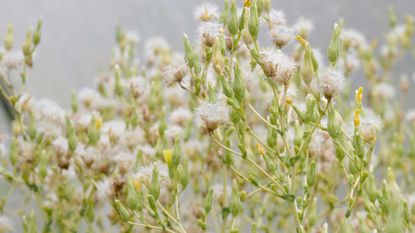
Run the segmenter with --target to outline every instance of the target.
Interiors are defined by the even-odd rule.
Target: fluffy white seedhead
[[[220,102],[216,103],[203,102],[200,106],[196,111],[197,116],[203,121],[204,125],[203,125],[208,132],[212,132],[216,129],[221,125],[226,124],[229,120],[229,111],[227,107],[224,103]]]
[[[171,125],[166,129],[164,134],[169,141],[174,142],[176,138],[182,136],[184,132],[184,128],[180,126],[176,125]]]
[[[167,51],[170,51],[171,48],[165,39],[160,37],[154,37],[149,39],[148,39],[145,44],[144,51],[145,56],[147,60],[147,61],[152,62],[154,63],[159,56]]]
[[[286,17],[284,11],[280,10],[271,9],[269,16],[270,22],[273,26],[278,26],[285,25],[286,23]]]
[[[102,97],[101,94],[94,89],[92,88],[82,88],[78,93],[78,100],[84,107],[88,109],[91,108],[96,108],[101,101]]]
[[[215,20],[219,18],[219,8],[215,5],[211,3],[203,3],[195,8],[193,13],[196,20],[199,20],[205,22],[211,21]]]
[[[352,53],[348,53],[345,60],[340,60],[340,63],[343,68],[346,72],[350,74],[351,73],[358,69],[360,66],[360,62],[357,56],[357,54]]]
[[[184,106],[187,102],[187,97],[185,92],[177,85],[174,86],[168,87],[167,88],[163,90],[165,91],[163,93],[165,98],[168,102],[170,104],[173,106]]]
[[[387,100],[393,98],[395,95],[395,90],[393,86],[387,83],[378,83],[380,84],[376,84],[373,88],[373,92],[372,90],[373,97],[379,100]]]
[[[393,28],[393,30],[389,32],[386,36],[387,39],[389,43],[393,44],[397,42],[402,38],[405,36],[406,30],[406,26],[404,25],[397,25],[397,26]]]
[[[34,102],[34,110],[37,117],[39,119],[51,122],[57,124],[63,124],[65,120],[65,110],[62,108],[55,102],[51,100],[47,99],[41,99]]]
[[[124,134],[126,130],[126,124],[124,121],[120,120],[110,120],[112,121],[107,121],[103,123],[102,130],[101,128],[102,133],[106,134],[111,138],[118,138]]]
[[[296,35],[299,35],[303,37],[307,37],[309,34],[314,28],[313,22],[308,19],[302,17],[301,16],[293,26],[294,31]]]
[[[164,69],[163,74],[165,80],[168,85],[172,85],[176,83],[181,83],[185,77],[188,72],[188,67],[184,60],[175,61],[171,64],[169,65]]]
[[[266,49],[261,52],[261,56],[260,63],[263,70],[266,76],[273,79],[281,84],[287,84],[296,70],[296,63],[289,57],[283,53],[279,50],[271,49]]]
[[[157,167],[159,177],[168,177],[168,169],[166,165],[165,164],[155,163],[153,164],[148,166],[144,166],[140,167],[138,171],[136,173],[132,174],[132,179],[147,179],[151,177],[153,173],[154,168]]]
[[[330,68],[329,67],[326,71],[321,74],[320,73],[319,82],[319,86],[322,93],[325,97],[326,99],[330,99],[340,93],[344,86],[344,78],[342,74],[338,71]]]
[[[108,197],[109,193],[110,195],[111,187],[111,182],[108,178],[97,182],[96,187],[97,190],[96,193],[98,200],[102,200],[101,201]]]
[[[221,32],[225,30],[223,30],[223,25],[219,23],[215,22],[206,22],[199,25],[199,33],[200,39],[204,45],[209,46],[207,47],[212,47],[217,38],[219,37]]]
[[[359,127],[362,138],[365,142],[373,142],[376,138],[377,134],[382,130],[383,126],[382,120],[381,119],[378,115],[369,109],[366,109],[363,113],[360,119],[360,127]]]
[[[332,167],[334,162],[335,162],[335,146],[330,136],[327,132],[320,130],[316,130],[314,134],[312,136],[310,143],[309,142],[308,147],[310,154],[310,156],[316,157],[318,162],[318,168],[321,170],[326,170]]]
[[[68,151],[68,142],[66,138],[62,136],[58,136],[57,138],[52,141],[52,144],[57,153],[61,155],[66,155],[66,154]]]
[[[128,81],[129,90],[131,95],[132,96],[136,99],[141,97],[145,95],[145,94],[148,90],[149,89],[148,84],[144,78],[142,77],[136,77],[129,80]]]
[[[140,40],[141,39],[138,33],[139,32],[133,31],[126,31],[125,36],[126,36],[126,40],[131,43],[137,44]]]
[[[14,231],[13,224],[11,220],[8,216],[4,215],[0,215],[0,232],[5,233]]]
[[[341,41],[348,46],[353,48],[358,49],[363,47],[367,47],[367,44],[365,36],[359,32],[353,29],[345,29],[341,31],[340,37]]]
[[[23,63],[24,57],[22,52],[20,51],[8,51],[3,54],[1,62],[8,70],[12,70],[17,68],[19,65]]]
[[[293,35],[293,29],[283,25],[278,25],[280,26],[273,26],[270,31],[270,35],[273,42],[277,47],[281,47],[286,45],[292,39]]]
[[[277,67],[277,71],[275,77],[274,77],[277,82],[283,85],[288,85],[295,72],[296,72],[297,66],[293,59],[289,57],[280,51],[278,51],[276,56],[275,59],[275,63]]]
[[[192,117],[192,113],[186,108],[180,107],[171,112],[170,116],[169,117],[169,121],[174,124],[181,126],[184,126],[186,122],[188,122]]]
[[[410,109],[410,111],[409,109],[405,115],[405,120],[413,124],[415,124],[415,109]]]

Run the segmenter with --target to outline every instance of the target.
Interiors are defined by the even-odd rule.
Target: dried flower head
[[[270,35],[274,44],[279,48],[280,48],[286,45],[292,39],[293,35],[293,31],[292,29],[288,27],[283,25],[278,25],[280,26],[273,26],[270,31]]]
[[[320,89],[322,93],[325,97],[326,99],[330,99],[340,93],[343,88],[344,84],[344,78],[342,74],[338,71],[331,68],[329,68],[319,76],[319,83]]]
[[[286,17],[284,11],[280,10],[278,10],[272,9],[269,14],[270,21],[271,25],[275,26],[279,26],[287,24],[286,23]]]
[[[17,68],[19,65],[23,63],[24,59],[23,53],[20,51],[7,51],[9,52],[5,52],[2,56],[1,64],[5,66],[8,70],[12,70]]]
[[[359,126],[360,131],[363,141],[367,142],[368,143],[373,143],[375,140],[378,133],[382,130],[383,126],[381,118],[371,110],[368,109],[363,112],[363,114],[360,119],[360,128]]]
[[[204,3],[198,6],[194,9],[194,15],[196,19],[202,21],[202,22],[206,22],[215,20],[219,18],[219,9],[216,5],[206,2],[208,3]]]
[[[227,106],[224,103],[220,102],[214,103],[204,102],[197,108],[196,113],[196,115],[202,120],[204,125],[203,126],[208,132],[212,132],[220,126],[228,122],[229,120],[229,114]]]
[[[296,72],[297,66],[294,60],[286,55],[280,50],[269,49],[263,52],[260,60],[260,64],[266,76],[270,78],[279,84],[288,85],[295,72]]]
[[[172,85],[176,83],[181,83],[185,77],[188,71],[188,67],[186,63],[183,61],[172,61],[174,62],[165,68],[163,73],[165,80],[168,85]]]
[[[202,43],[208,47],[212,47],[218,37],[219,37],[223,30],[223,28],[221,24],[216,22],[205,22],[207,23],[202,23],[199,27],[199,33]]]
[[[148,86],[144,78],[142,77],[136,77],[129,80],[128,79],[128,84],[130,88],[130,92],[132,96],[136,99],[144,95],[148,89]]]

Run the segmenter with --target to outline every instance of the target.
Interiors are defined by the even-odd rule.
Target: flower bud
[[[212,63],[213,67],[215,71],[218,75],[223,75],[225,70],[225,59],[222,53],[221,47],[219,41],[216,41],[213,46]]]
[[[68,118],[66,118],[66,135],[68,143],[68,147],[72,153],[73,152],[76,150],[77,146],[77,139],[74,128],[73,127],[71,120]]]
[[[185,33],[183,37],[183,38],[185,53],[185,60],[187,64],[190,68],[195,70],[196,73],[199,73],[200,69],[200,67],[197,55],[194,51],[189,40],[187,35]]]
[[[238,33],[238,24],[237,9],[235,0],[232,0],[231,2],[230,13],[230,17],[228,23],[227,21],[227,26],[230,33],[234,36]]]
[[[248,176],[248,179],[252,185],[256,186],[254,187],[259,187],[259,185],[257,181],[255,176],[251,174]]]
[[[210,188],[207,195],[206,196],[204,200],[204,209],[206,214],[208,214],[210,211],[212,206],[213,198],[213,190],[214,189]]]
[[[230,151],[226,150],[225,149],[225,154],[223,160],[224,164],[228,167],[232,165],[233,161],[233,155]],[[226,139],[225,144],[229,149],[230,145],[230,142],[231,141],[227,140]]]
[[[301,72],[301,73],[303,77],[303,80],[308,86],[311,82],[313,77],[317,74],[318,70],[318,64],[314,54],[309,44],[310,43],[300,36],[295,37],[301,44],[305,49],[303,61],[303,66]]]
[[[275,163],[267,156],[263,156],[266,166],[269,171],[274,174],[276,172],[277,166],[276,168],[276,163]]]
[[[181,158],[181,154],[182,154],[180,146],[180,142],[178,137],[176,137],[175,142],[173,149],[172,166],[177,167],[179,165]]]
[[[239,18],[239,23],[238,21],[239,27],[239,32],[243,32],[241,31],[243,30],[248,19],[249,15],[248,11],[245,9],[250,7],[245,6],[245,4],[244,2],[244,8],[242,10],[241,16]],[[244,1],[247,2],[251,2],[249,1]]]
[[[32,41],[32,29],[29,29],[26,33],[26,38],[24,43],[22,47],[22,51],[26,59],[31,55]]]
[[[72,91],[71,98],[71,106],[72,112],[76,113],[77,112],[78,112],[79,105],[78,103],[78,99],[75,91]]]
[[[388,9],[388,14],[389,24],[391,28],[394,28],[396,26],[397,22],[397,17],[395,9],[393,6],[389,6]]]
[[[259,18],[257,9],[256,4],[253,4],[250,9],[250,17],[248,23],[248,28],[251,35],[254,41],[256,41],[258,37],[259,29]]]
[[[38,229],[36,219],[35,212],[32,210],[29,215],[24,214],[22,218],[23,222],[23,233],[28,233],[37,232],[32,230],[34,229]]]
[[[7,32],[4,43],[4,48],[8,51],[10,51],[12,49],[14,40],[13,29],[13,27],[10,23],[8,26]]]
[[[328,118],[327,129],[330,136],[334,139],[336,139],[341,135],[342,131],[342,119],[340,115],[334,108],[332,104],[331,103],[328,109]]]
[[[124,91],[121,83],[121,70],[119,66],[117,64],[115,67],[115,76],[114,89],[117,96],[119,97],[123,96]]]
[[[330,63],[334,66],[339,56],[341,47],[340,46],[340,38],[339,38],[341,31],[341,22],[340,25],[336,23],[334,26],[334,30],[332,36],[328,49],[327,54],[328,52],[328,59]]]
[[[368,191],[368,198],[369,196],[370,201],[374,203],[378,195],[378,193],[376,187],[376,181],[375,177],[372,172],[371,175],[370,173],[366,182],[365,182],[367,193]]]
[[[153,197],[156,201],[159,197],[160,191],[159,178],[158,167],[156,166],[154,166],[152,174],[152,181],[150,187],[149,192]]]
[[[365,152],[364,145],[360,135],[360,133],[357,129],[353,137],[353,141],[352,144],[354,149],[354,153],[361,159],[363,159]]]
[[[311,95],[307,95],[306,100],[306,111],[304,115],[304,119],[308,122],[312,122],[317,123],[316,121],[318,120],[319,116],[318,110],[316,106],[317,104],[315,98]]]
[[[343,160],[345,156],[345,152],[340,145],[344,145],[341,143],[343,142],[336,142],[336,148],[335,152],[336,156],[339,161],[343,161]],[[341,140],[343,141],[342,138]],[[337,145],[338,143],[339,145]]]
[[[234,179],[233,184],[232,191],[232,195],[231,200],[229,206],[231,214],[235,217],[241,213],[243,209],[242,203],[240,198],[238,189],[236,181]]]
[[[85,200],[84,199],[83,208],[81,211],[83,216],[85,216],[86,220],[91,223],[93,222],[95,217],[94,200],[90,198]]]
[[[232,98],[233,94],[232,88],[231,87],[229,83],[224,77],[224,76],[219,75],[218,78],[220,80],[222,87],[224,95],[228,98]]]
[[[90,123],[88,127],[88,143],[91,145],[96,145],[100,138],[100,132],[99,130],[102,125],[102,119],[98,116],[92,116]]]
[[[43,178],[45,178],[47,175],[48,168],[49,158],[45,150],[41,150],[40,152],[39,159],[39,166],[38,164],[39,172],[38,170],[39,175]]]
[[[359,106],[363,105],[362,104],[363,94],[363,87],[359,87],[355,94],[355,103]]]
[[[13,137],[13,138],[10,144],[9,156],[11,164],[14,165],[16,164],[18,156],[19,156],[19,145],[17,139]]]
[[[179,165],[177,169],[179,174],[180,182],[180,183],[182,186],[182,190],[184,190],[187,186],[189,182],[190,176],[189,172],[188,163],[189,163],[187,159],[184,159],[182,163],[182,164]]]
[[[233,88],[234,94],[236,98],[239,102],[243,102],[244,101],[245,93],[245,81],[242,75],[242,73],[238,62],[236,61],[234,69],[234,75]]]
[[[42,20],[42,19],[41,17],[38,21],[35,32],[34,33],[33,38],[33,42],[34,46],[36,46],[40,43],[41,37]]]
[[[311,187],[316,183],[317,175],[317,168],[315,160],[314,160],[310,163],[307,175],[307,184],[310,188]]]
[[[126,221],[130,218],[130,214],[129,212],[117,198],[114,202],[114,207],[118,215],[120,216],[121,220]]]

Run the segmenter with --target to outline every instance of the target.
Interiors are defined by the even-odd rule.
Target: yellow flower
[[[140,192],[141,190],[141,182],[137,179],[133,179],[133,184],[137,192]]]
[[[97,117],[95,120],[95,125],[96,129],[100,129],[102,126],[103,122],[101,117]]]
[[[355,127],[359,127],[360,125],[360,115],[361,111],[360,109],[356,109],[354,113],[354,125]]]
[[[263,146],[258,143],[256,145],[258,153],[262,156],[265,155],[265,150]]]
[[[303,46],[304,47],[308,47],[309,46],[309,42],[302,37],[303,36],[297,35],[296,38],[296,40],[300,42]]]
[[[163,150],[163,156],[164,160],[167,165],[171,165],[173,156],[173,150],[171,149],[166,149],[168,150]]]
[[[356,93],[355,98],[355,102],[360,105],[362,104],[363,92],[363,87],[359,87]]]

